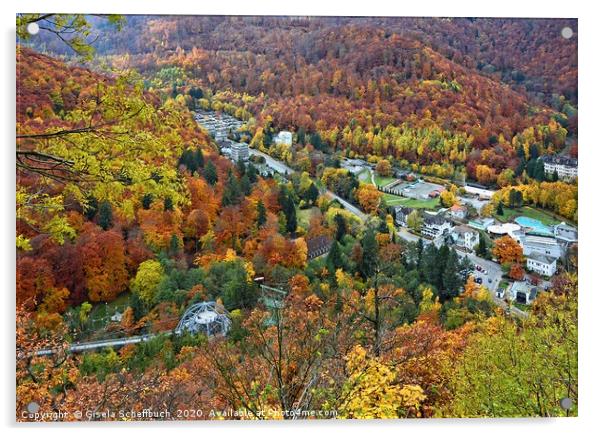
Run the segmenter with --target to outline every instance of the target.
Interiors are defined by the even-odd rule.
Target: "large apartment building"
[[[566,180],[572,180],[576,178],[578,174],[578,164],[577,159],[575,159],[563,156],[542,156],[542,160],[544,164],[544,171],[546,175],[551,176],[555,173],[558,175],[559,179]]]
[[[249,145],[245,143],[234,143],[231,147],[231,156],[233,162],[243,161],[244,162],[248,161],[249,157]]]
[[[425,214],[423,220],[423,224],[421,230],[421,234],[426,237],[433,239],[446,235],[451,233],[452,229],[452,225],[450,221],[439,215],[433,215]]]

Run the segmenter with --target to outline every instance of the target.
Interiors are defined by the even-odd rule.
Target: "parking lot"
[[[462,256],[467,256],[475,266],[474,275],[475,279],[479,278],[482,280],[482,284],[490,290],[493,295],[498,287],[503,275],[502,270],[500,265],[496,263],[479,257],[473,254],[458,253]]]
[[[488,200],[481,200],[475,197],[471,197],[465,196],[464,197],[460,197],[460,202],[466,205],[470,205],[474,207],[479,214],[483,206],[489,202]]]

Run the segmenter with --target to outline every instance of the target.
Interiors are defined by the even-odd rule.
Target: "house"
[[[489,227],[495,223],[495,220],[492,218],[478,218],[480,219],[470,220],[467,225],[475,229],[483,231],[486,231],[488,227]]]
[[[276,137],[274,137],[274,143],[277,144],[288,145],[292,145],[292,133],[289,131],[280,131]]]
[[[328,236],[322,235],[307,240],[307,256],[310,260],[328,253],[333,243],[333,239]]]
[[[539,254],[540,253],[533,253],[527,256],[527,262],[526,266],[528,270],[533,271],[541,275],[549,277],[556,273],[557,266],[557,262],[556,258]]]
[[[231,157],[234,162],[242,161],[244,162],[248,161],[249,157],[249,145],[245,143],[234,143],[231,147]]]
[[[424,214],[423,224],[421,230],[421,234],[426,237],[433,239],[450,234],[452,229],[452,224],[446,219],[440,215],[434,215]]]
[[[460,220],[465,219],[467,215],[468,210],[467,207],[458,204],[454,204],[449,210],[448,212],[451,217]]]
[[[571,243],[577,242],[578,238],[578,232],[576,228],[570,226],[563,222],[553,227],[554,233],[555,238],[559,240],[564,242]]]
[[[400,206],[396,206],[395,208],[394,206],[395,223],[400,226],[405,227],[407,226],[407,219],[409,215],[414,209],[407,207]]]
[[[523,253],[525,256],[529,256],[533,254],[538,254],[551,257],[558,259],[564,255],[564,247],[553,237],[542,236],[525,234],[521,234],[518,240],[519,243],[523,249]]]
[[[511,300],[521,304],[526,304],[530,305],[535,299],[538,291],[537,288],[531,285],[525,281],[517,281],[512,284],[508,293]]]
[[[548,155],[540,158],[544,164],[544,171],[546,175],[551,176],[556,173],[561,180],[572,180],[578,177],[578,164],[577,159],[564,156],[554,156]]]
[[[495,293],[496,298],[501,299],[505,299],[506,289],[498,288]]]
[[[479,243],[479,232],[465,225],[459,225],[454,228],[452,234],[455,240],[456,244],[469,250],[473,250]]]

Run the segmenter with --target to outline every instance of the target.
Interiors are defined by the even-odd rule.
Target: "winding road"
[[[255,149],[249,149],[249,154],[255,156],[260,156],[264,158],[267,166],[268,166],[280,174],[285,175],[296,173],[297,171],[293,169],[281,161],[276,159],[265,153]],[[367,215],[358,208],[333,192],[324,188],[321,192],[328,197],[336,200],[347,210],[355,215],[363,221],[366,221]]]

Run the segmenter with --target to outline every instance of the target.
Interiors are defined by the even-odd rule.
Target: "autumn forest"
[[[16,237],[16,417],[19,421],[392,418],[576,416],[578,411],[577,338],[578,115],[576,19],[530,19],[154,16],[17,14]]]

